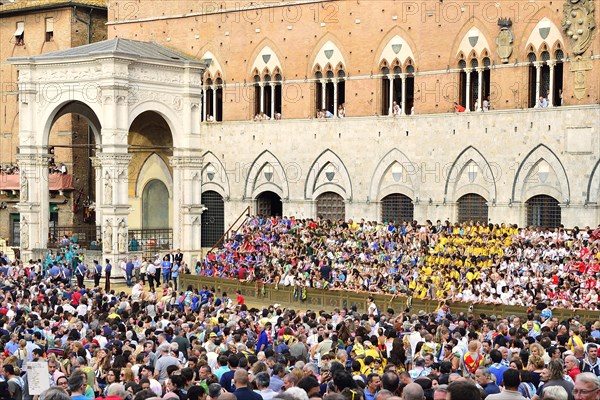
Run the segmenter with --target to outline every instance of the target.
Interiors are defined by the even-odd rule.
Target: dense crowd
[[[267,218],[253,217],[221,247],[211,252],[196,269],[199,275],[232,278],[279,285],[400,294],[415,298],[526,306],[543,303],[553,307],[600,309],[598,300],[600,285],[600,228],[546,229],[503,224],[457,223],[428,221],[421,226],[416,222],[396,224],[365,221],[337,221],[288,218]]]
[[[248,307],[241,292],[232,297],[208,287],[174,290],[171,275],[162,273],[138,279],[130,294],[102,288],[100,278],[106,280],[106,269],[100,268],[93,282],[80,278],[77,283],[52,276],[41,261],[23,264],[0,256],[0,399],[23,400],[90,400],[100,397],[113,400],[173,399],[186,400],[411,400],[548,399],[563,400],[600,399],[598,347],[600,343],[600,321],[558,320],[549,308],[521,315],[494,316],[453,313],[446,301],[432,314],[408,308],[404,310],[384,309],[369,298],[362,315],[357,307],[336,309],[332,312],[290,309],[273,304],[260,309]],[[48,368],[48,374],[30,378],[28,367],[40,362]],[[30,390],[42,381],[50,388],[34,396]],[[161,257],[181,264],[180,252]],[[434,249],[440,239],[424,239]],[[156,290],[162,282],[164,291]]]

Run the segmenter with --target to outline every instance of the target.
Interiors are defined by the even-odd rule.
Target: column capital
[[[400,79],[404,80],[406,78],[407,74],[405,73],[400,73],[399,75]]]
[[[485,68],[483,67],[476,67],[475,70],[479,73],[483,72]]]
[[[465,68],[464,71],[468,74],[473,71],[473,68]]]
[[[546,62],[548,66],[552,67],[556,65],[556,60],[549,60]]]
[[[127,153],[108,153],[102,152],[97,154],[95,158],[103,165],[128,165],[132,158],[133,158],[133,154]]]

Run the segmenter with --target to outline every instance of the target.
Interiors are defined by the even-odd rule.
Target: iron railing
[[[142,229],[136,230],[130,229],[128,236],[129,240],[128,251],[132,253],[141,253],[143,257],[153,257],[157,254],[161,254],[173,250],[173,229]]]
[[[49,231],[49,235],[47,247],[50,248],[56,248],[63,247],[69,244],[70,241],[77,243],[79,247],[92,250],[100,250],[102,245],[98,243],[99,238],[101,238],[101,227],[97,226],[50,226]]]

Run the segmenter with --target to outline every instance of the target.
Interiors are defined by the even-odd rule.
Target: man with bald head
[[[403,390],[402,395],[402,399],[405,400],[424,400],[425,398],[423,389],[419,384],[415,383],[409,383]]]
[[[236,389],[233,393],[237,400],[262,400],[262,396],[252,390],[248,387],[249,381],[248,372],[245,370],[240,368],[235,370],[234,377],[234,384]]]

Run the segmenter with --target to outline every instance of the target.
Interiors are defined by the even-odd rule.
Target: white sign
[[[50,382],[48,366],[48,362],[27,362],[27,380],[29,388],[29,395],[39,395],[43,392],[49,388]]]

